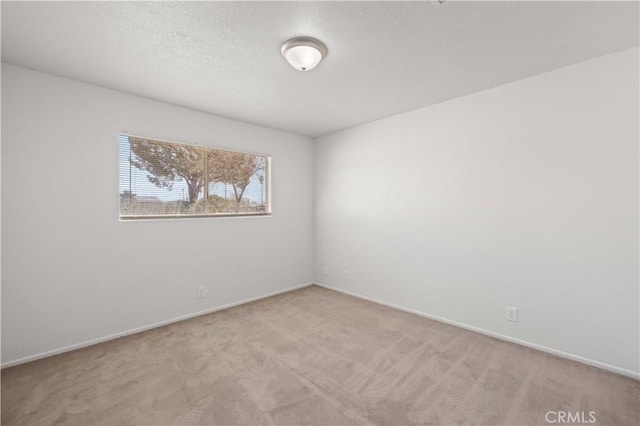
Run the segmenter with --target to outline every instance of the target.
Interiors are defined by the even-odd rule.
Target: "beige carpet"
[[[639,382],[621,376],[364,301],[314,286],[249,304],[8,369],[2,371],[2,425],[77,424],[221,425],[244,424],[268,425],[435,424],[533,425],[544,424],[547,411],[584,412],[580,420],[591,421],[590,410],[600,425],[639,425]],[[557,420],[555,412],[547,419]]]

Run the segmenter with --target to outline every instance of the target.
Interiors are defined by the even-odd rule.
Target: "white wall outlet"
[[[197,287],[197,298],[204,298],[205,296],[205,287],[203,286],[199,286],[201,287]]]
[[[323,274],[324,276],[328,276],[329,274],[329,270],[328,266],[324,266],[323,269]]]
[[[518,316],[518,308],[514,307],[511,307],[507,306],[506,309],[506,319],[509,321],[517,322],[519,321]]]
[[[343,274],[344,278],[345,281],[349,281],[350,279],[350,272],[348,270],[344,270]]]

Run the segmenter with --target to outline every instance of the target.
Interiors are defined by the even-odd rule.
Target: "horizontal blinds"
[[[198,216],[268,214],[267,177],[269,162],[267,156],[234,152],[125,135],[120,135],[120,218]]]

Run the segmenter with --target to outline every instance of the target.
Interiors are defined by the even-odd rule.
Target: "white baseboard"
[[[578,362],[638,380],[640,380],[640,372],[637,372],[551,348],[484,329],[437,316],[365,296],[339,288],[316,282],[317,283],[307,283],[254,297],[169,319],[151,324],[64,347],[21,358],[1,364],[2,369],[93,345],[118,338],[192,318],[237,306],[284,293],[314,285],[342,293],[378,304],[421,316],[427,318],[509,342],[517,344]]]
[[[637,380],[640,380],[640,373],[605,363],[555,349],[534,343],[487,330],[423,312],[386,302],[332,286],[316,282],[315,285],[378,304],[421,316],[433,320],[465,329],[485,335],[501,340],[517,344],[561,357],[605,370]]]
[[[0,364],[2,369],[29,362],[59,354],[82,348],[118,338],[148,330],[203,315],[230,308],[273,296],[310,286],[314,284],[310,282],[254,297],[192,313],[132,329],[79,343],[25,357]]]

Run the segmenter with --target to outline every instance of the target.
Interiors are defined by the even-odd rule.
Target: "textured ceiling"
[[[451,0],[441,5],[429,0],[405,2],[2,2],[2,61],[212,113],[306,135],[316,136],[453,98],[638,45],[638,2],[462,2]],[[303,34],[321,39],[330,50],[326,59],[312,72],[304,73],[292,69],[279,54],[282,42]]]

